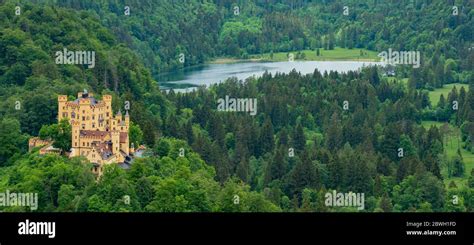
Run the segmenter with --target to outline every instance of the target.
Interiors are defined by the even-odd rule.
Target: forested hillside
[[[20,1],[21,14],[15,14],[17,0],[0,3],[0,191],[37,192],[40,198],[39,211],[146,211],[155,212],[226,211],[358,211],[354,208],[327,207],[324,203],[326,191],[365,192],[365,212],[474,211],[474,163],[469,160],[474,152],[474,14],[472,1],[372,1],[366,4],[355,1],[207,1],[96,1],[60,1],[50,0]],[[149,151],[126,171],[112,164],[97,182],[84,159],[27,152],[27,140],[56,123],[57,94],[75,95],[85,88],[98,95],[113,94],[113,111],[118,111],[129,100],[133,125],[132,142],[145,145]],[[422,54],[422,67],[397,66],[394,78],[385,76],[383,68],[373,67],[345,74],[334,72],[303,75],[294,71],[288,74],[269,74],[241,81],[234,79],[189,93],[162,92],[152,74],[203,63],[218,57],[244,58],[254,54],[335,48],[363,48],[379,52],[389,50],[417,50]],[[96,51],[96,63],[93,69],[78,65],[56,65],[54,53],[64,48]],[[216,101],[226,96],[258,99],[258,115],[216,111]],[[18,207],[1,208],[7,211],[29,211]],[[452,15],[452,5],[459,6],[459,15]],[[125,204],[123,197],[129,195],[132,204]],[[130,15],[124,15],[125,6],[130,6]],[[349,6],[349,15],[343,15],[344,6]],[[459,197],[459,203],[453,204],[453,195]],[[185,61],[180,63],[179,55],[184,53]]]
[[[364,48],[380,52],[391,48],[397,50],[417,50],[421,52],[424,60],[423,65],[432,67],[422,71],[422,80],[418,86],[428,83],[433,87],[439,86],[446,80],[439,77],[440,71],[448,69],[450,73],[474,69],[472,52],[467,52],[472,46],[473,34],[473,2],[468,0],[456,1],[427,0],[407,1],[375,1],[363,2],[355,0],[330,0],[324,1],[298,0],[280,0],[270,1],[248,0],[230,1],[224,0],[202,1],[195,0],[177,1],[160,0],[126,1],[87,0],[83,1],[55,0],[36,0],[37,2],[83,10],[93,13],[110,29],[117,39],[135,51],[152,71],[159,72],[200,64],[213,58],[224,56],[245,58],[252,54],[296,51],[301,50],[332,49],[337,46],[345,48]],[[466,73],[458,77],[448,77],[448,82],[455,80],[469,81]],[[130,15],[125,15],[125,6],[129,7]],[[453,6],[458,6],[457,14],[453,15]],[[184,62],[178,61],[181,54],[185,57]]]
[[[444,158],[444,141],[445,133],[435,126],[425,129],[422,125],[421,111],[444,110],[453,121],[463,121],[465,139],[473,136],[474,94],[472,84],[468,92],[462,90],[463,111],[456,111],[441,107],[431,108],[427,94],[414,90],[408,90],[398,82],[390,82],[386,79],[379,80],[376,68],[371,68],[359,74],[351,73],[344,75],[333,73],[321,75],[318,71],[311,75],[303,76],[295,72],[289,74],[265,75],[257,80],[248,80],[245,84],[234,80],[208,89],[186,94],[168,94],[168,98],[183,109],[166,120],[163,134],[188,140],[205,161],[215,166],[218,178],[224,180],[235,174],[254,188],[267,194],[273,202],[283,204],[292,203],[291,210],[324,211],[323,198],[326,189],[333,189],[366,193],[369,210],[398,211],[433,211],[472,210],[472,176],[457,189],[445,189],[441,169],[453,160]],[[240,98],[255,97],[261,102],[258,115],[254,118],[249,115],[215,112],[212,101],[228,94]],[[449,206],[453,193],[463,195],[466,206]],[[193,138],[189,138],[189,120],[195,125]],[[467,141],[463,144],[472,152],[472,142]],[[182,113],[192,107],[193,117]],[[343,105],[346,100],[350,107],[345,110]],[[399,153],[399,148],[403,148],[403,157]],[[291,149],[295,149],[295,157],[291,153]]]

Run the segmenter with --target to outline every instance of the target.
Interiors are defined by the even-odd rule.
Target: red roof
[[[80,133],[81,136],[87,136],[104,138],[106,135],[110,135],[111,132],[109,131],[104,131],[86,130],[81,130]],[[119,141],[121,143],[125,143],[127,138],[127,133],[125,132],[120,132],[120,136]]]

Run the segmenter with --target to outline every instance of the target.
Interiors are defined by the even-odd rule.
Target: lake
[[[308,74],[313,73],[316,68],[322,73],[326,71],[334,71],[343,72],[354,71],[366,66],[375,65],[381,65],[381,62],[355,61],[296,61],[292,62],[286,61],[284,62],[245,62],[225,64],[208,64],[184,69],[174,72],[156,75],[155,78],[159,83],[161,89],[167,90],[171,88],[177,91],[186,92],[194,89],[198,86],[204,85],[208,86],[212,84],[222,82],[231,77],[235,77],[240,80],[244,80],[249,77],[254,76],[259,77],[266,71],[273,74],[277,72],[284,73],[288,73],[293,69],[304,74]]]

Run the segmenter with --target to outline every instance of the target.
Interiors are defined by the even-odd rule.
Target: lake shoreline
[[[336,47],[335,49],[329,50],[320,49],[318,52],[315,50],[306,50],[286,52],[269,53],[249,55],[247,59],[231,57],[226,57],[226,56],[214,58],[204,63],[205,64],[228,64],[248,62],[280,62],[289,61],[288,54],[293,54],[293,61],[351,61],[372,62],[376,62],[380,60],[377,52],[370,50],[356,48],[352,49]]]
[[[261,58],[240,59],[236,58],[217,58],[203,64],[233,64],[237,63],[256,62],[254,63],[263,62],[284,62],[289,60],[279,60],[273,59],[273,60]],[[328,58],[326,58],[321,59],[297,59],[293,60],[296,62],[301,61],[338,61],[342,62],[346,61],[351,62],[355,61],[366,62],[379,62],[377,61],[379,60],[370,58],[352,59],[348,59]]]
[[[321,73],[333,71],[344,72],[360,70],[363,66],[377,65],[381,62],[355,60],[349,61],[309,61],[305,60],[285,61],[280,61],[264,62],[255,60],[251,61],[231,62],[237,60],[221,60],[216,64],[207,64],[175,72],[176,73],[161,74],[160,78],[156,77],[159,82],[161,87],[165,90],[170,89],[183,91],[187,91],[189,88],[193,88],[201,86],[209,86],[213,84],[222,82],[234,76],[237,80],[244,80],[250,77],[260,77],[266,72],[271,74],[282,73],[288,74],[294,70],[303,74],[312,74],[316,69]]]

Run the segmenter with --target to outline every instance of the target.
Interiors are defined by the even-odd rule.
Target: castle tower
[[[123,123],[124,124],[124,128],[123,128],[122,132],[126,133],[126,137],[125,142],[123,149],[127,155],[134,152],[133,146],[131,148],[130,146],[129,135],[130,117],[130,114],[129,116],[128,110],[126,110],[125,117],[125,119]],[[132,142],[132,146],[133,144]]]
[[[112,129],[112,120],[110,119],[113,119],[112,108],[112,96],[110,95],[103,95],[102,99],[105,104],[103,116],[104,127],[107,131],[108,130]]]
[[[112,131],[111,134],[112,148],[112,152],[113,154],[118,156],[120,153],[120,132],[118,131]]]
[[[130,145],[128,133],[125,138],[125,142],[121,145],[121,150],[127,155],[131,154],[130,153]]]
[[[106,106],[106,111],[110,113],[110,117],[112,117],[112,113],[111,115],[112,109],[112,96],[110,95],[103,95],[102,99]],[[110,118],[104,118],[107,120]]]
[[[125,132],[128,133],[130,124],[130,117],[127,109],[124,119],[125,117],[124,122],[124,130],[121,132]]]
[[[66,107],[67,99],[68,101],[67,95],[59,95],[58,98],[58,118],[57,116],[58,122],[62,120],[64,117],[65,113],[67,113],[67,109]]]
[[[76,156],[80,156],[80,123],[77,121],[73,120],[71,123],[72,128],[72,132],[71,137],[72,135],[71,146],[72,150],[71,155],[71,157]]]
[[[105,103],[106,101],[106,104],[111,105],[112,97],[111,95],[103,95],[102,99]]]
[[[86,97],[81,97],[83,98],[79,98],[79,109],[81,117],[81,125],[82,129],[88,130],[92,128],[90,120],[91,116],[91,109],[90,111],[91,101]]]

